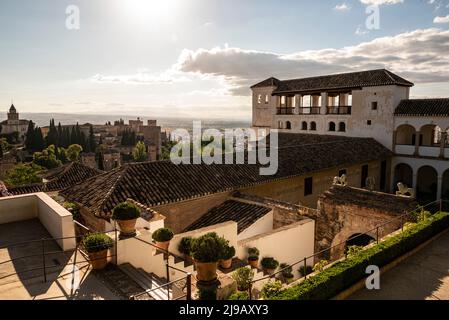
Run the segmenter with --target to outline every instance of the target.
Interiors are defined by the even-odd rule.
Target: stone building
[[[0,123],[1,129],[1,134],[10,134],[16,132],[19,134],[19,138],[22,140],[24,139],[27,131],[29,122],[28,120],[20,119],[19,114],[16,109],[14,105],[12,104],[7,114],[7,119]]]
[[[282,81],[275,78],[270,78],[252,86],[253,127],[278,129],[282,132],[307,133],[313,135],[330,135],[348,137],[371,137],[393,152],[391,178],[386,190],[394,191],[398,182],[402,182],[413,188],[419,200],[425,204],[443,197],[449,199],[449,141],[447,137],[449,130],[449,99],[425,99],[409,100],[410,89],[414,84],[387,70],[382,69]]]

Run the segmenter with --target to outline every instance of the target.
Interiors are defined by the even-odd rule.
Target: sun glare
[[[174,17],[177,11],[177,7],[179,4],[179,0],[122,0],[125,9],[132,19],[137,20],[140,22],[151,24],[154,23],[158,23],[166,21],[171,21]]]

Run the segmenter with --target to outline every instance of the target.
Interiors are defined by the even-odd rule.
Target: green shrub
[[[159,242],[166,242],[172,240],[174,235],[170,228],[161,228],[157,230],[152,234],[152,236],[153,240]]]
[[[228,300],[240,301],[241,300],[249,300],[249,293],[246,291],[242,291],[244,292],[237,292],[231,295]]]
[[[235,256],[236,252],[235,248],[232,246],[227,245],[224,249],[222,258],[223,260],[227,260],[231,259]]]
[[[218,262],[224,255],[224,250],[227,245],[227,240],[219,236],[215,233],[208,233],[200,237],[193,239],[191,248],[192,256],[197,261],[205,263],[211,263]]]
[[[242,291],[246,291],[249,289],[250,285],[253,280],[254,276],[254,272],[251,268],[243,267],[238,269],[232,274],[232,277],[236,282],[238,290]]]
[[[199,287],[197,293],[197,298],[198,300],[207,301],[213,301],[217,300],[217,289],[213,286],[209,288]]]
[[[261,264],[264,269],[275,269],[279,266],[279,262],[273,258],[271,257],[266,257],[262,259]]]
[[[63,207],[69,211],[72,215],[74,220],[77,221],[79,221],[81,217],[80,209],[78,205],[76,203],[70,202],[64,202],[63,205]]]
[[[306,267],[302,266],[301,266],[299,270],[298,270],[302,277],[306,276],[304,275],[308,275],[312,273],[313,273],[313,267],[308,265]]]
[[[313,271],[316,272],[322,272],[324,269],[329,263],[327,260],[322,260],[320,261],[313,266]]]
[[[355,283],[367,277],[366,268],[370,265],[374,265],[382,267],[399,257],[409,252],[417,247],[421,244],[449,227],[449,213],[438,213],[428,219],[413,226],[394,236],[390,237],[376,245],[360,252],[358,254],[347,259],[336,263],[322,272],[310,277],[299,284],[280,293],[271,299],[279,300],[324,300],[332,298]]]
[[[283,264],[280,264],[280,268],[282,271],[282,276],[286,278],[290,278],[293,277],[293,271],[292,267],[285,263],[281,263]]]
[[[190,255],[191,253],[191,251],[192,237],[183,237],[180,242],[178,246],[178,248],[179,252],[185,255]]]
[[[276,296],[277,295],[281,292],[282,288],[282,284],[280,281],[276,280],[274,281],[270,281],[266,283],[263,287],[261,291],[261,295],[263,299],[269,299]]]
[[[363,251],[364,247],[362,246],[352,245],[354,246],[349,246],[346,253],[348,257],[350,257],[356,255],[360,252]]]
[[[84,247],[88,253],[92,253],[102,251],[113,247],[113,243],[112,239],[105,234],[90,234],[83,238],[82,243]]]
[[[248,251],[248,260],[253,261],[258,260],[259,258],[260,253],[258,249],[254,247],[252,248],[248,248],[247,253]]]
[[[131,220],[139,218],[141,214],[139,209],[136,205],[125,202],[119,204],[115,207],[114,208],[112,212],[113,213],[112,218],[115,220],[125,221],[126,220]]]

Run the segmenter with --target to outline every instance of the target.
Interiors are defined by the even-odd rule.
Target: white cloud
[[[94,82],[101,83],[129,84],[139,85],[158,84],[171,84],[177,82],[187,82],[192,80],[184,74],[172,69],[166,71],[159,74],[152,74],[145,70],[139,72],[135,74],[125,75],[106,75],[96,74],[89,79]]]
[[[273,76],[283,79],[344,72],[381,68],[387,68],[413,81],[422,83],[439,82],[449,82],[449,31],[433,28],[399,34],[399,35],[380,38],[354,46],[335,49],[329,49],[302,51],[290,54],[283,54],[228,47],[223,48],[217,47],[212,49],[184,50],[180,56],[178,62],[173,68],[181,72],[194,74],[203,77],[210,77],[223,80],[231,93],[235,95],[246,95],[250,93],[249,86],[267,78]]]
[[[348,11],[352,8],[345,3],[341,3],[343,4],[339,4],[334,7],[334,10],[339,11]]]
[[[405,1],[403,0],[360,0],[361,3],[367,5],[392,5],[402,3]]]
[[[439,16],[435,17],[433,21],[434,23],[439,24],[449,23],[449,15],[448,15],[444,17]]]
[[[355,33],[357,35],[362,36],[360,35],[365,35],[369,33],[369,30],[363,29],[359,26],[356,30]]]

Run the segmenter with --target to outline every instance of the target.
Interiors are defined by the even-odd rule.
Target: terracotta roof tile
[[[395,111],[395,116],[449,116],[449,98],[444,98],[440,99],[418,99],[402,100],[398,106]]]

